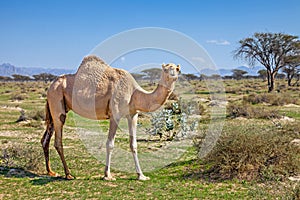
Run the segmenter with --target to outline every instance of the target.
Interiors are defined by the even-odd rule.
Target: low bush
[[[13,93],[11,96],[11,100],[14,101],[18,101],[25,100],[27,98],[26,94],[18,93]]]
[[[180,138],[188,136],[189,133],[194,131],[197,129],[200,116],[205,110],[203,106],[196,101],[184,101],[180,98],[178,101],[170,102],[166,104],[164,108],[156,112],[151,113],[151,118],[150,120],[152,128],[148,131],[152,135],[159,135],[161,139],[165,138],[168,140],[172,140],[175,138],[179,139]]]
[[[223,132],[219,140],[214,148],[206,157],[202,159],[205,165],[210,167],[204,173],[216,179],[229,179],[236,178],[242,180],[259,180],[263,181],[276,180],[281,180],[290,176],[300,175],[300,146],[290,142],[297,136],[287,133],[283,134],[281,129],[275,128],[272,130],[268,130],[269,127],[262,131],[254,130],[255,128],[240,130],[238,130],[232,127]],[[201,139],[195,142],[197,148],[200,153]]]
[[[42,109],[40,110],[34,111],[29,113],[29,118],[37,121],[44,121],[45,119],[45,113],[44,109]]]
[[[248,103],[254,104],[265,103],[276,106],[280,106],[288,104],[296,104],[298,99],[291,97],[291,95],[287,93],[281,94],[283,93],[268,93],[256,94],[254,93],[244,97],[244,101]]]
[[[227,117],[234,118],[239,117],[252,118],[263,119],[267,119],[280,118],[281,116],[279,113],[279,111],[273,108],[269,108],[265,106],[264,107],[254,106],[250,104],[246,103],[241,104],[231,103],[227,108]]]
[[[21,111],[20,109],[20,115],[18,119],[15,121],[18,122],[30,120],[34,120],[39,122],[40,121],[44,121],[45,119],[45,113],[44,109],[40,110],[34,111],[27,113],[22,109]]]
[[[1,165],[2,166],[6,168],[20,168],[26,170],[38,172],[42,171],[43,167],[43,156],[42,151],[33,148],[33,146],[26,145],[17,145],[15,144],[1,149],[0,161]]]

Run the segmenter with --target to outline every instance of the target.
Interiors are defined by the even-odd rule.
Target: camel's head
[[[162,64],[163,73],[162,73],[165,80],[170,81],[168,80],[175,81],[179,78],[178,77],[179,73],[180,75],[180,65],[176,65],[172,63],[168,64]]]

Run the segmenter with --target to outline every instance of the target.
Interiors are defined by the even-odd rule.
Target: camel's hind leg
[[[64,168],[65,174],[65,178],[68,179],[74,179],[74,178],[70,173],[70,171],[65,160],[63,148],[62,139],[62,134],[63,126],[65,121],[66,115],[65,113],[61,113],[58,119],[54,119],[54,123],[55,137],[55,141],[54,145],[60,157]]]
[[[41,141],[43,148],[45,159],[46,164],[46,168],[48,175],[53,176],[57,176],[57,174],[51,170],[49,156],[49,148],[50,140],[53,134],[53,123],[49,124],[47,124],[47,128],[41,140]]]
[[[61,99],[57,98],[49,98],[48,96],[48,101],[50,109],[54,127],[55,135],[55,141],[54,145],[61,159],[64,168],[66,179],[73,179],[73,178],[70,173],[70,171],[65,160],[63,149],[62,138],[63,126],[65,122],[66,116],[66,111],[64,98]],[[59,96],[63,97],[63,95],[59,93]]]

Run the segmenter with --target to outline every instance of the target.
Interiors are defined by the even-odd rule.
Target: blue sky
[[[244,64],[243,61],[237,61],[232,59],[232,52],[237,46],[239,40],[250,36],[255,32],[282,32],[300,36],[300,0],[267,1],[253,0],[212,0],[160,1],[156,0],[124,1],[114,1],[100,0],[96,1],[58,0],[45,1],[31,0],[0,0],[0,63],[10,63],[17,66],[24,67],[66,68],[70,69],[77,68],[84,56],[88,54],[100,43],[114,35],[131,29],[147,27],[158,27],[170,29],[180,32],[193,39],[206,50],[218,68],[234,68]],[[137,58],[126,59],[126,55],[120,58],[122,62],[115,62],[119,65],[124,64],[124,69],[143,64],[143,59],[147,60],[146,64],[150,62],[148,58],[153,58],[153,63],[161,62],[162,58],[156,58],[160,54],[147,51],[143,56],[140,51]],[[163,54],[163,58],[168,62],[176,59]]]

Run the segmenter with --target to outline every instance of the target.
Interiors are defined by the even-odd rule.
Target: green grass
[[[105,165],[90,154],[76,132],[76,127],[83,125],[89,130],[99,131],[104,133],[108,132],[109,120],[98,122],[81,118],[72,112],[68,113],[67,119],[64,129],[64,137],[63,141],[66,160],[72,173],[77,179],[70,181],[60,178],[52,178],[45,175],[44,160],[40,140],[44,132],[44,128],[40,121],[32,121],[24,123],[15,123],[21,113],[15,107],[17,106],[24,109],[26,113],[44,109],[45,99],[41,97],[48,85],[32,83],[1,83],[0,92],[0,156],[3,156],[3,149],[14,147],[22,147],[19,153],[25,158],[8,166],[0,159],[0,199],[277,199],[296,199],[299,184],[286,180],[279,182],[273,181],[267,182],[249,181],[234,179],[217,181],[202,173],[212,165],[205,164],[197,158],[196,148],[191,147],[177,160],[164,167],[144,173],[152,179],[145,182],[137,181],[134,167],[128,171],[113,169],[114,163],[119,161],[112,159],[112,173],[118,180],[110,182],[102,180]],[[283,125],[282,134],[297,134],[298,129],[288,129],[288,122],[278,120],[274,122],[266,119],[227,119],[223,132],[225,133],[263,131],[271,131],[278,128],[273,124],[278,122]],[[227,93],[227,100],[233,102],[241,102],[246,94],[250,92],[262,93],[266,91],[266,83],[259,80],[243,80],[239,81],[224,81],[225,88],[230,88]],[[145,129],[138,129],[142,132],[138,136],[139,153],[151,152],[164,146],[165,142],[154,136],[144,136]],[[128,136],[126,125],[126,120],[122,120],[116,138],[116,145],[129,152]],[[209,100],[210,94],[203,81],[190,83],[196,88],[192,91],[198,91],[198,94],[187,94],[181,95],[187,99],[203,98]],[[64,176],[63,168],[59,157],[53,145],[53,138],[50,145],[50,156],[52,169]],[[295,125],[300,119],[300,107],[291,107],[277,106],[279,113],[296,119]],[[10,101],[13,91],[26,91],[27,98],[18,102]],[[212,120],[206,111],[199,124],[199,129],[204,130]],[[150,126],[148,115],[140,119],[141,127]],[[296,91],[289,91],[292,97],[299,97]],[[186,90],[178,84],[178,92]],[[209,109],[209,103],[203,102],[205,109]],[[12,169],[17,169],[16,173],[12,174]],[[35,165],[33,171],[28,169]],[[131,156],[129,162],[133,163]]]

